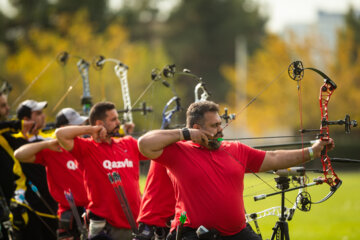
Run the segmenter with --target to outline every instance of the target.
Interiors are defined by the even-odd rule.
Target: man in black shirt
[[[47,102],[37,102],[33,100],[26,100],[20,104],[17,110],[17,116],[19,120],[11,121],[2,121],[0,124],[0,140],[1,176],[0,180],[7,203],[10,203],[10,208],[12,213],[16,239],[56,239],[54,233],[57,227],[57,218],[51,213],[56,211],[56,203],[49,194],[48,187],[46,181],[45,169],[41,166],[19,163],[14,156],[14,150],[30,141],[39,141],[38,133],[40,129],[44,127],[45,121],[45,116],[42,110],[47,106]],[[30,180],[37,188],[43,199],[40,199],[31,189],[29,182]],[[47,206],[43,203],[44,199],[53,211],[50,211]],[[13,199],[9,201],[10,195],[13,195]],[[3,113],[9,113],[4,110]]]

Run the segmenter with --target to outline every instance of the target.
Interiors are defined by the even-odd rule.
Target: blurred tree
[[[293,34],[287,42],[276,36],[270,35],[263,42],[263,47],[255,52],[248,62],[246,82],[241,86],[234,67],[230,65],[223,65],[220,70],[232,87],[227,96],[227,103],[230,103],[230,110],[234,113],[239,112],[252,99],[256,96],[281,73],[280,78],[277,80],[254,101],[248,109],[236,117],[244,120],[235,120],[234,125],[245,123],[251,134],[256,135],[270,133],[275,130],[287,129],[295,132],[300,129],[300,122],[298,96],[296,88],[297,84],[288,77],[287,68],[292,61],[301,60],[305,67],[312,67],[321,70],[335,82],[338,87],[331,98],[329,105],[329,120],[335,120],[344,119],[345,114],[350,114],[352,119],[360,119],[360,57],[360,43],[356,37],[360,31],[359,25],[360,19],[350,9],[347,18],[347,25],[338,34],[337,48],[335,53],[328,49],[321,38],[315,33],[303,37],[300,42]],[[301,89],[303,128],[317,128],[320,116],[318,99],[319,91],[323,79],[311,71],[306,70],[303,79],[300,83]],[[332,132],[344,133],[343,127],[333,127]],[[239,96],[239,87],[246,87],[245,96]]]
[[[104,31],[105,27],[109,24],[111,17],[108,10],[108,0],[80,0],[76,1],[68,0],[55,1],[45,0],[8,0],[17,13],[12,17],[5,17],[3,26],[0,26],[5,34],[0,40],[6,43],[12,52],[16,51],[18,46],[15,44],[18,39],[22,38],[29,42],[31,38],[29,35],[29,30],[34,28],[45,29],[51,29],[58,25],[58,21],[62,19],[60,16],[66,14],[70,17],[78,11],[84,8],[89,14],[89,19],[91,23],[96,31]]]
[[[55,24],[55,20],[56,14],[66,13],[71,14],[77,12],[78,10],[85,9],[88,11],[90,20],[93,24],[96,23],[103,28],[108,19],[108,0],[79,0],[75,1],[69,0],[52,1],[48,0],[9,0],[13,7],[16,9],[17,13],[13,20],[20,26],[28,30],[30,26],[36,26],[42,28],[51,27]]]
[[[209,84],[209,88],[213,93],[212,99],[219,101],[223,101],[225,94],[229,90],[229,86],[223,78],[219,71],[222,64],[234,64],[235,58],[235,41],[237,37],[245,37],[248,47],[248,54],[252,54],[260,45],[262,38],[265,34],[264,26],[266,22],[266,18],[262,17],[259,13],[258,7],[253,1],[239,0],[200,0],[196,1],[186,0],[182,0],[177,7],[174,8],[166,22],[166,28],[163,34],[167,49],[177,65],[180,67],[188,68],[196,74],[202,76],[205,82]]]
[[[203,0],[193,1],[185,0],[172,2],[177,4],[171,10],[169,14],[161,9],[162,0],[152,0],[138,1],[124,0],[122,7],[115,16],[130,30],[130,38],[135,41],[142,40],[151,43],[159,41],[164,41],[167,49],[178,69],[186,68],[191,70],[195,74],[203,77],[205,83],[208,83],[209,90],[212,91],[212,99],[219,101],[223,101],[225,93],[228,89],[229,85],[224,81],[219,71],[220,65],[225,63],[233,64],[235,60],[235,41],[237,37],[244,37],[248,43],[249,54],[252,54],[255,49],[260,46],[261,38],[265,35],[264,26],[267,19],[260,16],[257,6],[253,2],[244,0]],[[189,86],[189,79],[182,78],[175,81],[184,86]],[[192,88],[188,88],[186,95],[188,99],[193,99],[193,92]]]
[[[350,7],[348,12],[345,17],[346,22],[346,26],[345,31],[342,32],[339,38],[344,39],[348,38],[352,43],[352,48],[351,50],[353,54],[349,56],[351,57],[350,61],[354,63],[355,62],[356,62],[359,56],[359,52],[358,52],[360,44],[360,14],[356,14],[355,10],[351,7]]]
[[[17,26],[22,28],[26,30],[30,28],[31,26],[35,26],[43,28],[50,26],[49,17],[50,5],[48,0],[8,0],[11,4],[16,10],[17,14],[12,20]]]
[[[18,45],[21,46],[17,52],[10,55],[6,62],[6,73],[13,86],[13,91],[9,97],[10,105],[34,79],[38,79],[20,101],[27,99],[46,100],[49,104],[46,111],[51,121],[54,117],[57,111],[64,107],[72,107],[81,111],[80,99],[82,95],[82,88],[81,79],[76,64],[80,57],[91,63],[94,56],[101,55],[119,60],[129,66],[128,77],[131,98],[133,102],[151,81],[150,75],[152,68],[165,65],[169,61],[165,51],[161,45],[151,47],[141,43],[130,43],[128,31],[118,24],[111,24],[102,35],[96,32],[95,28],[88,20],[86,11],[80,11],[71,17],[71,24],[68,24],[69,19],[68,15],[59,15],[58,25],[52,31],[33,28],[29,30],[30,42],[20,38]],[[114,72],[115,63],[106,63],[103,69],[97,72],[92,66],[89,71],[90,90],[94,103],[105,100],[114,102],[120,110],[123,106],[120,83]],[[153,84],[156,97],[152,98],[150,91],[139,102],[150,100],[146,103],[154,108],[154,113],[149,115],[154,116],[155,127],[161,126],[161,111],[163,106],[171,96],[171,92],[158,84]],[[134,112],[134,119],[137,125],[137,129],[148,129],[150,121],[146,121],[140,114]],[[56,63],[56,55],[64,50],[70,53],[70,57],[65,66]],[[54,110],[55,106],[64,95],[71,85],[73,88],[64,101],[58,108]],[[42,72],[48,64],[49,66],[46,71]],[[10,110],[15,111],[16,105]]]
[[[163,25],[158,19],[159,10],[157,4],[161,0],[145,0],[141,1],[123,0],[121,8],[115,15],[118,20],[125,26],[129,29],[130,33],[130,39],[134,41],[151,41],[158,38],[160,33],[158,27]]]
[[[77,1],[71,0],[60,0],[55,2],[53,5],[54,12],[59,14],[64,13],[71,14],[75,13],[80,10],[86,9],[89,15],[89,19],[91,23],[96,31],[104,31],[106,26],[110,23],[111,18],[109,13],[108,4],[108,0],[75,0]]]
[[[333,77],[336,79],[339,86],[337,94],[344,97],[337,98],[339,105],[336,105],[337,112],[342,112],[351,113],[351,118],[359,120],[360,118],[360,97],[359,93],[360,85],[360,15],[354,12],[353,8],[350,8],[345,18],[346,20],[346,26],[338,32],[338,36],[337,47],[335,53],[335,61],[332,66]]]
[[[227,65],[221,67],[222,73],[229,82],[232,87],[227,96],[226,102],[230,104],[230,111],[233,113],[239,113],[236,121],[232,124],[238,126],[245,123],[249,134],[253,134],[257,136],[264,134],[270,134],[275,131],[282,132],[296,132],[301,129],[300,122],[300,114],[302,114],[303,128],[316,128],[319,124],[320,113],[318,99],[319,89],[322,84],[322,78],[309,70],[305,71],[303,80],[299,82],[301,92],[297,90],[297,82],[290,79],[288,75],[288,67],[294,60],[301,60],[305,67],[310,67],[319,68],[315,65],[312,53],[313,50],[307,46],[311,45],[317,49],[324,63],[328,63],[327,57],[328,53],[328,49],[321,49],[320,43],[316,43],[314,36],[308,36],[304,42],[298,43],[293,39],[289,44],[277,36],[273,35],[269,35],[264,39],[263,48],[257,50],[253,56],[248,60],[247,75],[247,80],[239,84],[234,67]],[[239,96],[239,88],[246,87],[245,96]],[[254,98],[256,98],[250,106],[244,111],[241,110]],[[301,98],[302,112],[299,107],[299,93]],[[321,69],[326,73],[332,75],[325,69]]]

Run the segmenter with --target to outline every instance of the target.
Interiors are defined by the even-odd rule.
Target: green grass
[[[299,239],[322,239],[341,240],[360,239],[360,193],[358,184],[360,181],[360,174],[356,172],[350,173],[341,172],[337,174],[343,181],[342,185],[332,197],[323,203],[312,205],[310,212],[303,212],[297,209],[292,220],[288,222],[289,228],[290,239],[294,240]],[[261,211],[267,208],[275,206],[280,206],[281,202],[281,195],[270,197],[267,199],[254,202],[251,196],[245,198],[245,206],[248,213]],[[270,239],[272,232],[272,228],[275,224],[278,218],[274,216],[268,216],[258,220],[263,239]],[[323,198],[329,191],[329,186],[324,184],[319,186],[309,187],[307,190],[310,194],[313,201],[317,201]],[[248,191],[254,191],[250,186],[261,182],[255,176],[251,175],[246,177],[246,184],[244,194]],[[285,194],[286,198],[293,203],[297,194],[297,190],[293,192]],[[266,177],[273,186],[275,186],[275,182],[272,175],[263,174],[262,176]],[[310,174],[309,178],[317,177],[320,175]],[[293,205],[286,201],[286,205],[291,207]],[[270,193],[272,190],[266,190],[265,193]]]
[[[289,228],[290,239],[294,240],[301,239],[312,239],[351,240],[360,239],[360,189],[358,185],[360,182],[360,174],[357,172],[350,173],[346,172],[341,172],[337,174],[343,181],[342,185],[332,197],[323,203],[312,205],[310,212],[302,212],[297,209],[292,220],[288,222]],[[280,206],[281,202],[280,195],[270,197],[266,199],[254,202],[253,196],[263,193],[272,193],[272,189],[253,175],[249,173],[245,178],[244,196],[245,208],[248,213],[257,212],[276,206]],[[273,228],[278,218],[274,216],[268,216],[258,220],[263,239],[270,239]],[[309,187],[307,190],[310,194],[313,201],[321,200],[329,191],[329,186],[324,184],[319,186]],[[275,188],[274,175],[268,174],[261,174],[261,177],[269,184]],[[293,203],[297,194],[297,190],[290,193],[285,194],[286,198]],[[145,178],[143,175],[140,181],[141,188],[143,191],[145,183]],[[312,179],[321,175],[310,174],[308,178]],[[293,205],[286,200],[286,206],[290,207]]]

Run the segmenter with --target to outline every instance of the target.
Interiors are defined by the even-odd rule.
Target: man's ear
[[[97,126],[101,125],[102,127],[104,124],[105,123],[101,120],[96,120],[95,125]]]
[[[196,129],[200,129],[202,127],[198,124],[193,124],[193,128]]]
[[[30,121],[29,120],[31,119],[29,117],[25,116],[24,116],[22,120]]]

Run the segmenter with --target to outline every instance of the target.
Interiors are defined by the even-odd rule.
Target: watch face
[[[183,128],[182,131],[184,139],[185,140],[191,140],[190,132],[188,128]]]

